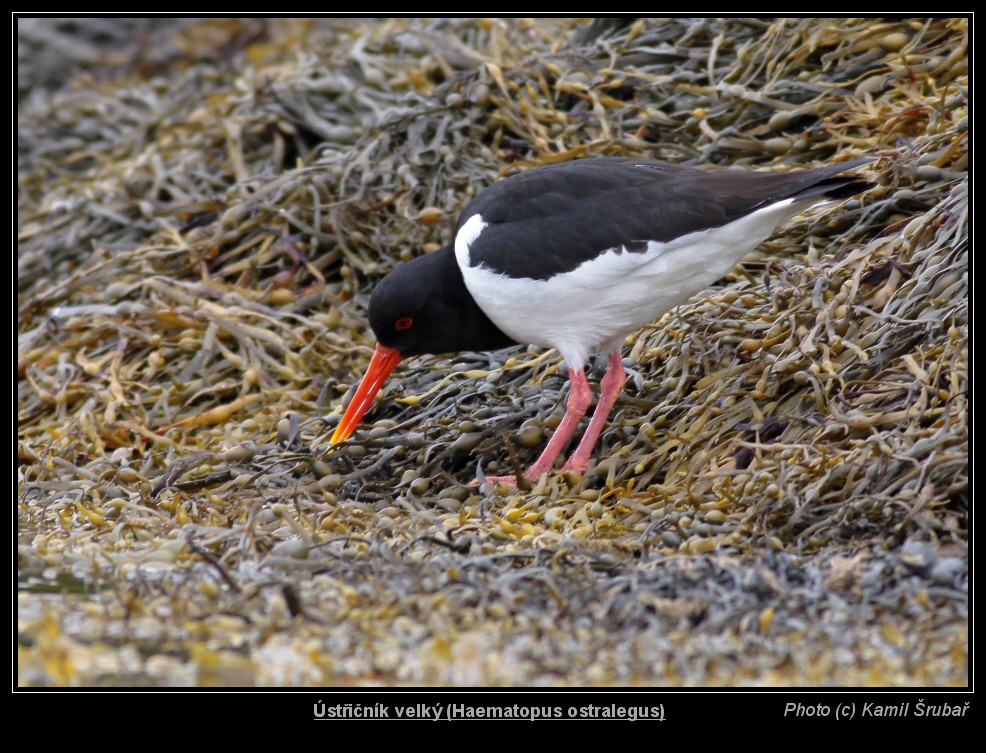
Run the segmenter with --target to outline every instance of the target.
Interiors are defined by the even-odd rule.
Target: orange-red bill
[[[369,365],[356,391],[331,439],[332,444],[346,440],[351,434],[372,403],[374,398],[391,372],[403,358],[397,350],[377,344],[376,349]]]

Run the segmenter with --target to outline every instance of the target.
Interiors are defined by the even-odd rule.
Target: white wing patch
[[[470,258],[469,251],[471,246],[488,225],[483,219],[481,215],[477,214],[469,218],[456,235],[454,244],[456,260],[461,270],[465,273],[465,270],[470,267]]]

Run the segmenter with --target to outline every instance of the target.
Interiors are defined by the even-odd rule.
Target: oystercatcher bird
[[[777,226],[815,203],[852,196],[873,185],[846,172],[871,160],[848,161],[813,169],[776,173],[698,169],[633,158],[592,158],[532,169],[499,181],[476,196],[459,215],[453,244],[400,265],[377,285],[369,302],[369,321],[378,341],[372,360],[331,440],[334,444],[349,437],[391,371],[406,357],[464,350],[485,351],[522,343],[554,347],[567,362],[570,388],[565,415],[539,458],[524,475],[532,481],[549,472],[590,405],[593,397],[583,369],[593,350],[607,354],[608,363],[596,409],[579,444],[562,469],[586,471],[594,445],[626,380],[620,352],[625,337],[710,285],[771,234]]]

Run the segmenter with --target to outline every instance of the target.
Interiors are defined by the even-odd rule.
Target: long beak
[[[376,349],[366,372],[333,435],[330,441],[334,444],[347,439],[351,434],[369,407],[388,376],[403,358],[397,350],[377,344]]]

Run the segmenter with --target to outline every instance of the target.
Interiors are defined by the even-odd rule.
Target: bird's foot
[[[531,487],[533,480],[525,474],[523,475],[512,474],[503,476],[484,476],[484,482],[492,485],[501,484],[514,488],[522,489]],[[479,478],[475,478],[469,484],[470,487],[480,486],[481,482]]]
[[[513,488],[517,488],[523,491],[528,491],[545,473],[535,474],[533,468],[522,475],[515,474],[502,476],[485,476],[482,483],[479,478],[474,479],[469,483],[469,487],[475,487],[484,482],[491,485],[501,484]],[[562,476],[568,485],[575,485],[581,481],[589,465],[587,461],[583,463],[574,463],[570,461],[561,468],[549,473],[556,473]]]

